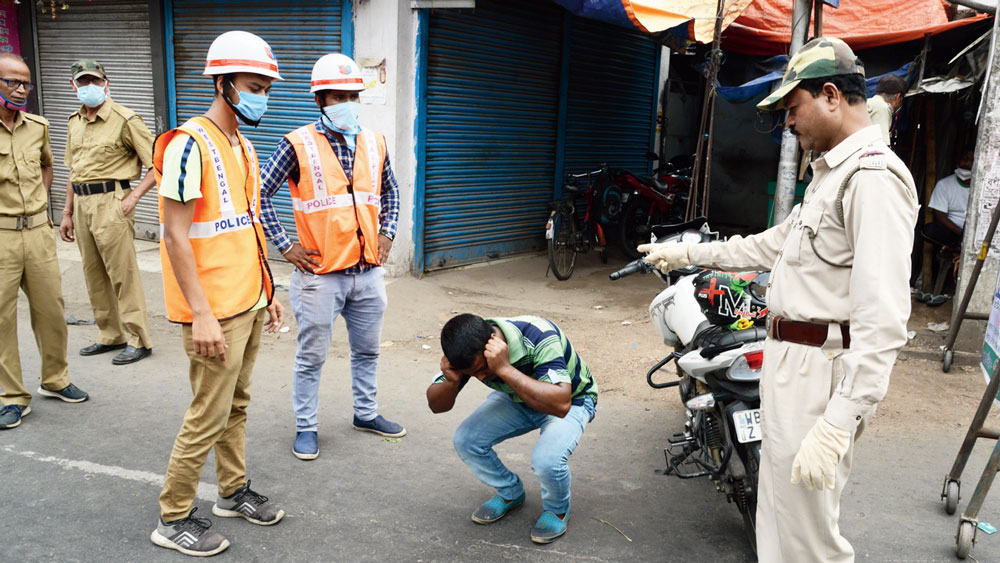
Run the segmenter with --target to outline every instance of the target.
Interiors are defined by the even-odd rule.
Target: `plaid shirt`
[[[261,169],[261,223],[267,237],[283,254],[294,244],[281,224],[274,207],[272,197],[289,178],[297,182],[299,173],[298,160],[294,148],[286,138],[282,138],[269,159]],[[398,187],[387,153],[383,168],[379,218],[379,232],[390,239],[395,238],[399,212],[399,198]],[[353,181],[353,171],[355,151],[349,149],[346,143],[325,128],[320,118],[315,123],[317,130],[323,131],[340,161],[349,182]],[[337,272],[345,274],[360,274],[377,266],[362,260],[357,264]]]

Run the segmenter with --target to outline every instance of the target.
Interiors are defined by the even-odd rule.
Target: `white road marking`
[[[31,451],[17,451],[12,445],[7,445],[2,448],[4,452],[12,453],[36,461],[46,463],[53,463],[62,467],[79,470],[89,474],[105,475],[154,485],[159,488],[163,486],[163,476],[146,471],[127,469],[122,467],[105,465],[87,461],[73,460],[44,455]],[[198,487],[196,497],[204,501],[215,501],[217,494],[217,484],[201,482]]]

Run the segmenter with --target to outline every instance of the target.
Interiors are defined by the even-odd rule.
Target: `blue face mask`
[[[237,90],[240,100],[238,104],[233,104],[228,98],[223,96],[227,103],[234,111],[240,120],[244,123],[251,126],[256,127],[267,109],[267,104],[268,96]],[[235,86],[230,83],[234,90],[236,90]]]
[[[77,96],[80,102],[87,106],[92,108],[100,106],[106,100],[106,94],[103,86],[98,86],[94,84],[91,84],[77,88]]]
[[[360,109],[360,103],[356,102],[344,102],[327,106],[322,109],[323,115],[322,121],[326,127],[343,135],[350,150],[355,150],[355,142],[357,134],[361,133],[361,128],[358,122],[358,117]]]

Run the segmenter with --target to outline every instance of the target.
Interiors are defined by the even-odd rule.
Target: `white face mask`
[[[955,174],[958,179],[963,182],[967,182],[971,179],[972,171],[967,168],[958,168],[955,170]]]

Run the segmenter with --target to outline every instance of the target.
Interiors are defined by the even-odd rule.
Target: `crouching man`
[[[441,372],[427,390],[428,405],[435,414],[451,410],[460,391],[472,377],[495,390],[458,428],[454,437],[454,445],[459,456],[483,483],[497,490],[497,495],[484,503],[472,515],[472,521],[481,524],[493,523],[524,503],[525,493],[521,479],[500,461],[492,447],[510,438],[540,429],[540,435],[532,453],[531,466],[540,481],[543,511],[530,534],[534,543],[550,543],[565,534],[570,510],[570,475],[568,459],[575,449],[586,426],[595,416],[598,388],[588,367],[574,350],[563,332],[552,322],[536,316],[485,319],[471,314],[461,314],[449,320],[442,329],[441,340],[444,355],[441,361]]]

